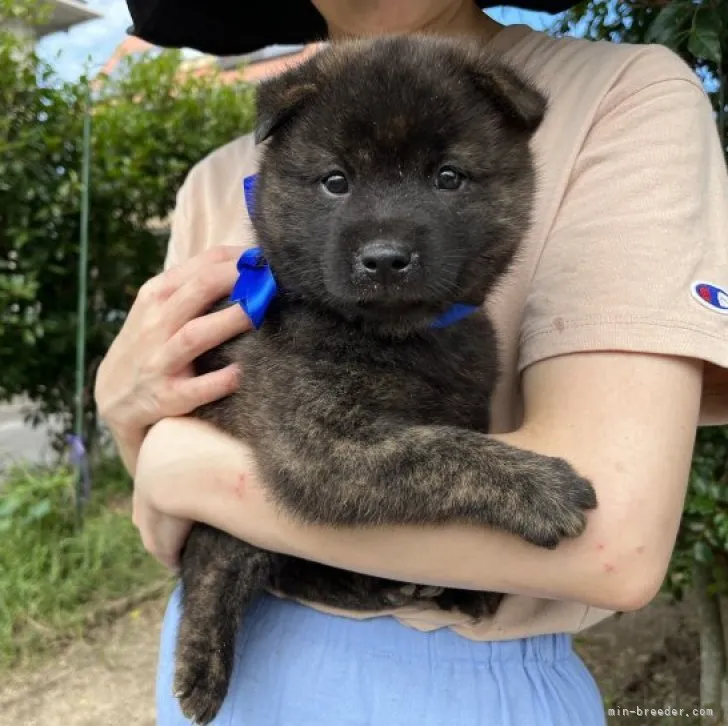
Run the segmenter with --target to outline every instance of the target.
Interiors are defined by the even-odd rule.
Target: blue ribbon
[[[255,328],[259,329],[263,322],[268,308],[278,291],[276,280],[260,248],[256,247],[245,251],[238,260],[237,267],[239,276],[231,295],[231,301],[240,304]],[[453,324],[476,312],[477,306],[457,303],[430,324],[434,328],[443,328]],[[243,184],[246,205],[250,216],[252,217],[254,208],[256,174],[244,177]]]
[[[262,325],[267,309],[277,293],[277,285],[270,267],[267,263],[260,248],[252,248],[244,252],[239,259],[237,265],[239,276],[231,295],[231,301],[240,304],[256,329]]]
[[[243,183],[245,200],[250,218],[252,219],[254,211],[254,195],[256,180],[256,175],[251,175],[244,178]]]
[[[456,303],[432,323],[430,327],[435,328],[443,328],[456,323],[465,318],[475,313],[479,308],[476,306],[466,304]]]

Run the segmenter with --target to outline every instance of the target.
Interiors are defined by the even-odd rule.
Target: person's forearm
[[[381,527],[366,529],[335,529],[298,523],[283,513],[272,515],[258,479],[251,449],[197,421],[169,419],[151,429],[149,445],[169,449],[171,463],[182,446],[186,452],[184,465],[173,470],[159,462],[161,475],[175,482],[175,515],[199,519],[261,547],[347,569],[405,581],[578,601],[610,609],[631,609],[645,605],[659,586],[665,563],[652,553],[638,521],[641,502],[628,501],[630,487],[615,470],[609,480],[585,452],[564,452],[552,442],[539,444],[538,438],[525,432],[497,436],[501,440],[523,448],[570,459],[584,474],[593,478],[600,506],[590,514],[587,530],[579,539],[565,542],[553,551],[537,548],[505,533],[461,525],[430,527]],[[664,521],[664,536],[673,540],[678,522]]]
[[[218,476],[220,500],[208,499],[209,523],[262,547],[341,568],[396,580],[561,600],[572,600],[607,609],[628,610],[642,607],[654,596],[662,578],[662,569],[643,556],[647,545],[637,521],[627,521],[619,495],[612,497],[607,487],[595,482],[600,502],[598,509],[588,514],[589,522],[586,532],[578,539],[564,542],[555,550],[541,549],[505,532],[455,523],[447,526],[408,526],[336,529],[302,524],[281,513],[275,527],[269,529],[264,522],[259,530],[252,521],[241,523],[245,506],[244,493],[240,495],[241,506],[236,508],[228,491],[244,485],[256,473],[248,458],[253,455],[247,450],[241,456],[237,477]],[[523,445],[517,435],[497,437],[507,443]],[[666,522],[666,529],[676,532],[677,522]],[[525,447],[538,452],[538,446]]]

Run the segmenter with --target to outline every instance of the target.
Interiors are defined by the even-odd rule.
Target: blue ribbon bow
[[[239,276],[231,296],[231,301],[240,304],[256,329],[262,325],[267,309],[277,293],[277,285],[270,267],[267,263],[260,248],[252,248],[244,252],[239,259],[237,265]]]
[[[231,295],[231,302],[239,303],[250,319],[255,329],[259,329],[263,322],[268,308],[278,291],[277,283],[270,267],[266,261],[261,248],[257,247],[245,251],[238,260],[237,267],[239,276]],[[458,322],[478,310],[477,306],[457,303],[430,324],[434,328],[443,328]],[[251,175],[244,178],[243,183],[245,200],[249,215],[253,217],[256,175]]]

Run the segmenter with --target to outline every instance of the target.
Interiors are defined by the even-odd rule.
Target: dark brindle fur
[[[585,511],[597,505],[594,490],[565,461],[515,449],[488,438],[490,400],[498,373],[495,330],[483,312],[441,329],[429,325],[454,303],[481,304],[510,265],[529,224],[535,180],[529,140],[542,121],[547,103],[540,93],[514,73],[461,42],[408,37],[346,44],[326,49],[304,65],[259,87],[257,140],[270,140],[262,155],[253,223],[260,243],[284,293],[276,300],[259,332],[238,337],[198,360],[199,373],[239,360],[244,372],[240,391],[199,411],[200,416],[253,446],[270,496],[290,514],[307,522],[338,526],[460,522],[500,528],[542,547],[554,547],[562,538],[577,536],[585,526]],[[409,585],[350,573],[258,549],[204,525],[196,525],[188,540],[182,562],[183,606],[175,687],[185,714],[204,724],[215,716],[228,690],[236,631],[250,601],[266,588],[345,608],[384,609],[426,598],[476,617],[495,610],[501,595]],[[321,181],[338,169],[348,180],[348,193],[336,178],[327,191]]]

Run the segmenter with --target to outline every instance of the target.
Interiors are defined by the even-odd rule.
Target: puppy
[[[199,416],[253,446],[269,494],[287,513],[308,523],[343,526],[461,522],[503,529],[539,546],[551,548],[585,529],[585,511],[596,506],[595,490],[563,460],[520,450],[488,438],[490,401],[497,377],[497,343],[494,329],[481,306],[510,265],[529,226],[536,178],[529,140],[543,119],[547,101],[531,84],[462,41],[407,36],[332,45],[301,66],[259,86],[256,141],[268,141],[262,155],[253,214],[254,231],[279,288],[258,331],[236,338],[197,360],[199,374],[239,361],[245,373],[237,393],[197,411]],[[476,617],[495,610],[502,596],[405,584],[354,574],[260,550],[209,527],[196,524],[185,547],[182,562],[183,610],[178,642],[175,690],[186,716],[207,724],[219,710],[228,689],[237,627],[252,599],[266,589],[346,608],[383,609],[426,598]]]

